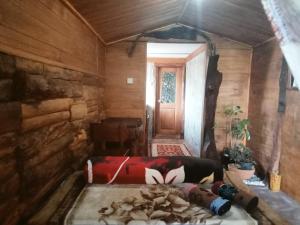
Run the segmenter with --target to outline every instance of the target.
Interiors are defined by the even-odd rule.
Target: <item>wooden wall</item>
[[[299,168],[300,160],[300,107],[300,92],[296,90],[287,90],[287,106],[285,114],[284,119],[282,130],[282,150],[280,164],[280,172],[282,176],[282,190],[287,193],[300,202],[300,192],[299,188],[300,182],[300,172]]]
[[[279,78],[281,69],[282,55],[281,51],[275,40],[274,40],[254,49],[253,56],[250,91],[249,106],[249,119],[251,120],[251,124],[249,127],[252,135],[252,139],[249,143],[249,147],[254,151],[256,159],[258,159],[265,172],[266,170],[267,172],[270,166],[272,150],[273,150],[275,141],[274,132],[272,132],[276,129],[278,104],[279,88]]]
[[[6,225],[14,225],[20,220],[35,212],[45,196],[61,183],[63,179],[75,169],[82,168],[84,160],[92,153],[93,146],[89,136],[89,123],[98,121],[104,117],[103,95],[104,91],[104,47],[82,21],[76,16],[59,0],[28,0],[24,1],[16,0],[8,1],[0,0],[0,163],[0,223]]]
[[[225,106],[233,105],[237,105],[241,106],[244,112],[243,117],[247,118],[248,114],[247,112],[248,106],[249,90],[250,74],[251,66],[252,48],[247,45],[232,41],[212,35],[211,37],[216,45],[218,54],[220,55],[218,69],[223,75],[223,80],[221,84],[220,90],[217,103],[216,118],[215,117],[216,125],[215,131],[216,141],[218,151],[222,151],[226,144],[225,120],[224,111]]]
[[[278,121],[278,115],[277,110],[278,106],[279,86],[279,79],[281,70],[282,58],[282,52],[276,40],[272,40],[254,49],[253,56],[251,80],[249,110],[249,117],[252,122],[250,128],[252,132],[252,139],[248,146],[254,151],[256,159],[262,167],[265,172],[269,173],[272,153],[276,142],[275,137],[277,137],[276,130],[276,125]],[[279,146],[281,149],[280,164],[279,171],[282,176],[282,190],[300,202],[300,192],[299,188],[300,182],[300,172],[297,165],[300,165],[300,155],[299,151],[300,147],[300,92],[287,87],[286,106],[286,110],[283,116],[283,123],[279,128],[281,131]]]
[[[95,34],[59,0],[25,0],[27,1],[14,0],[10,1],[0,0],[0,50],[11,54],[62,67],[65,67],[79,71],[86,72],[90,74],[99,74],[98,51],[99,43]]]
[[[131,42],[123,42],[111,46],[107,46],[106,50],[105,65],[105,77],[106,81],[105,88],[105,111],[107,117],[134,117],[145,118],[146,108],[145,104],[146,84],[146,43],[138,43],[133,55],[130,59],[127,54],[127,49],[131,46]],[[128,85],[127,82],[127,77],[131,77],[134,78],[134,84]]]

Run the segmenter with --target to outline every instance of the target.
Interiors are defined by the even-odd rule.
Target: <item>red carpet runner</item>
[[[152,156],[191,156],[190,152],[187,149],[183,144],[153,144],[152,147]]]

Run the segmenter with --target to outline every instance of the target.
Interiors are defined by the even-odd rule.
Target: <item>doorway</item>
[[[204,103],[206,72],[206,56],[207,58],[206,44],[194,43],[148,43],[147,50],[147,70],[146,93],[148,145],[151,154],[161,156],[160,152],[174,155],[182,154],[187,155],[199,155],[201,149],[204,108]]]

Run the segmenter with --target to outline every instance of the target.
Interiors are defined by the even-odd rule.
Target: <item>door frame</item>
[[[181,120],[179,128],[180,128],[180,137],[183,137],[184,131],[184,106],[185,80],[185,63],[161,63],[159,62],[154,64],[155,68],[155,95],[154,113],[153,120],[153,137],[155,137],[157,133],[158,124],[158,117],[160,108],[158,102],[157,103],[157,98],[159,94],[159,86],[160,82],[159,77],[159,72],[161,67],[167,67],[180,68],[181,70],[181,79],[182,86],[181,93],[179,93],[181,102],[181,107],[180,112],[181,116]]]

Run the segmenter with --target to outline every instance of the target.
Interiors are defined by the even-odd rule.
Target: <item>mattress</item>
[[[141,194],[141,190],[149,189],[149,185],[113,185],[93,184],[85,187],[76,200],[72,208],[67,215],[64,222],[65,225],[92,225],[107,224],[111,225],[130,224],[183,224],[183,222],[177,220],[165,222],[159,219],[150,219],[134,223],[134,221],[128,222],[129,221],[123,222],[115,216],[106,217],[104,222],[99,211],[111,206],[113,202],[119,202],[123,199],[133,198],[137,201],[144,200]],[[190,204],[191,209],[201,213],[197,216],[201,215],[201,219],[196,222],[190,222],[195,221],[194,218],[190,221],[185,221],[184,224],[195,224],[218,225],[257,225],[257,221],[252,218],[246,211],[239,207],[234,205],[231,208],[229,212],[222,216],[214,216],[206,209],[196,205]],[[174,188],[168,188],[173,191]]]

